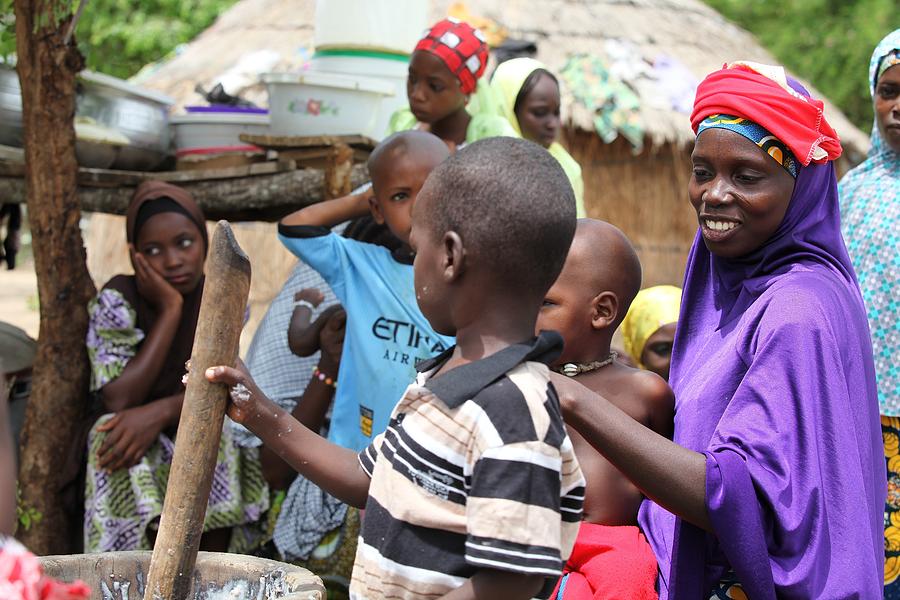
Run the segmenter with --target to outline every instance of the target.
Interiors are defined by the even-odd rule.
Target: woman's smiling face
[[[784,219],[794,188],[794,178],[763,150],[754,143],[736,132],[719,128],[710,128],[698,135],[692,155],[692,174],[689,185],[690,200],[696,211],[704,242],[711,253],[724,258],[736,258],[748,255],[762,246],[772,237]]]

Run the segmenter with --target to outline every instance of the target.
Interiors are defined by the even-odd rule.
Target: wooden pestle
[[[191,358],[191,368],[186,387],[160,525],[152,556],[144,600],[184,600],[190,593],[193,573],[216,463],[229,390],[226,385],[209,383],[204,376],[207,367],[218,365],[234,365],[238,354],[239,340],[249,293],[251,270],[249,259],[237,243],[227,221],[219,221],[211,241],[206,267],[206,277]]]

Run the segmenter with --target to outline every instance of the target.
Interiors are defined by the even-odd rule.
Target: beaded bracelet
[[[316,366],[313,373],[313,376],[326,385],[335,388],[337,383],[335,378],[328,376],[324,373]]]
[[[301,307],[307,308],[311,312],[315,312],[315,305],[308,301],[309,300],[301,299],[299,300],[295,300],[294,305],[294,309]]]

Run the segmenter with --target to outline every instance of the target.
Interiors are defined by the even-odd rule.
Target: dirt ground
[[[5,264],[0,271],[0,320],[8,322],[22,328],[30,335],[36,339],[38,334],[39,324],[39,316],[37,298],[37,282],[33,263],[30,259],[25,262],[20,262],[15,270],[9,271],[5,269]]]

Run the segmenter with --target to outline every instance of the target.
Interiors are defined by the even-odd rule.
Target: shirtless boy
[[[672,437],[674,398],[666,382],[655,373],[628,367],[617,362],[610,348],[613,333],[624,318],[641,284],[641,266],[634,249],[622,232],[606,222],[581,218],[562,272],[547,294],[537,322],[537,330],[557,330],[563,335],[564,351],[553,366],[556,371],[573,377],[581,384],[607,398],[637,421],[661,434]],[[561,582],[562,598],[655,598],[656,563],[649,546],[637,528],[637,514],[643,497],[640,491],[572,428],[567,428],[587,482],[583,521],[576,544]],[[606,589],[608,594],[595,595]]]

